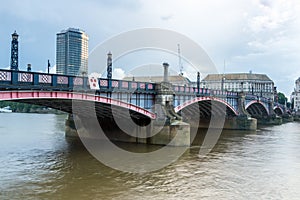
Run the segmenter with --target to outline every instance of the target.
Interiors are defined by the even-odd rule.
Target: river
[[[231,199],[300,199],[300,123],[294,122],[281,125],[261,128],[256,132],[238,131],[224,131],[217,144],[212,151],[203,158],[199,158],[198,154],[199,148],[195,147],[189,149],[178,160],[166,167],[157,171],[140,174],[126,173],[112,169],[104,165],[89,154],[79,140],[64,137],[64,125],[65,115],[40,114],[0,113],[0,199],[119,199]],[[125,144],[129,148],[143,148],[143,145]]]

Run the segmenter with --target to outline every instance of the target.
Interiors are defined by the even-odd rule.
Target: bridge
[[[273,124],[277,124],[281,122],[281,116],[287,112],[284,107],[271,101],[273,100],[248,94],[208,89],[199,87],[199,82],[195,87],[179,85],[174,85],[168,82],[168,77],[164,76],[164,81],[160,83],[130,81],[100,78],[96,79],[97,89],[91,89],[94,82],[87,77],[79,76],[72,76],[24,71],[8,70],[0,70],[0,100],[20,102],[50,107],[56,109],[85,118],[90,117],[95,114],[90,112],[91,106],[94,110],[98,119],[106,124],[107,120],[112,125],[115,118],[123,118],[129,115],[135,123],[144,126],[150,123],[164,119],[169,126],[175,121],[190,124],[197,126],[202,123],[196,123],[191,122],[195,116],[204,122],[211,119],[212,116],[225,117],[224,127],[230,129],[238,129],[251,130],[256,129],[256,118],[258,123]],[[74,107],[76,104],[81,106]],[[185,144],[189,142],[182,142]]]

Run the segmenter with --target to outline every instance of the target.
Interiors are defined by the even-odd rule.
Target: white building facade
[[[210,74],[205,77],[201,82],[201,87],[206,88],[220,90],[236,92],[240,92],[242,91],[248,94],[251,94],[257,96],[261,96],[270,99],[274,100],[274,83],[268,76],[264,74],[242,73],[235,73],[231,74]]]
[[[291,96],[291,102],[293,103],[293,107],[296,112],[299,112],[300,110],[300,78],[298,78],[295,82],[295,86],[294,91]]]

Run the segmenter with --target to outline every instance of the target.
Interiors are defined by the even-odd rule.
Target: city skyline
[[[300,76],[299,63],[299,48],[296,44],[300,42],[299,19],[299,3],[295,1],[281,1],[249,1],[248,3],[231,1],[217,2],[202,2],[192,1],[188,4],[183,4],[178,1],[164,1],[161,6],[155,2],[105,1],[99,2],[91,1],[81,2],[75,0],[73,10],[83,14],[76,16],[66,9],[68,2],[62,4],[58,9],[55,2],[46,2],[41,5],[34,1],[26,1],[22,2],[12,1],[4,3],[0,10],[1,22],[5,28],[0,30],[0,68],[9,68],[10,56],[10,37],[15,29],[20,36],[19,41],[19,70],[26,70],[27,63],[32,63],[32,71],[46,71],[48,58],[53,67],[55,63],[55,36],[57,32],[68,27],[77,27],[86,31],[90,37],[90,52],[100,43],[121,32],[144,27],[154,27],[171,29],[188,36],[204,48],[222,74],[224,70],[223,64],[226,60],[225,73],[240,72],[266,73],[274,81],[279,91],[284,92],[288,97],[293,90],[295,80]],[[118,66],[114,66],[116,70],[122,71]],[[170,62],[170,66],[178,64]],[[107,64],[104,59],[102,65]],[[123,65],[129,65],[129,61]]]

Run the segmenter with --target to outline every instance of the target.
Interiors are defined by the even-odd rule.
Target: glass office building
[[[88,35],[84,31],[79,29],[70,28],[59,33],[57,33],[56,48],[56,70],[57,74],[87,76],[88,72]]]

